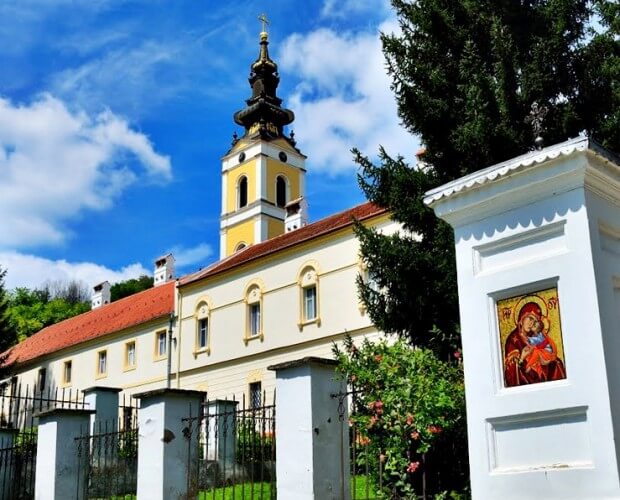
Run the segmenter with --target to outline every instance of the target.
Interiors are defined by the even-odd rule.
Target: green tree
[[[130,279],[115,284],[111,286],[111,300],[115,301],[120,299],[150,288],[153,286],[153,278],[146,275],[143,275],[138,278]]]
[[[456,492],[465,490],[468,480],[468,463],[462,451],[466,445],[464,418],[464,393],[461,364],[439,360],[432,350],[411,347],[407,342],[400,340],[394,342],[380,341],[372,343],[367,340],[357,347],[348,336],[342,349],[334,348],[340,374],[353,388],[353,407],[349,419],[352,429],[353,446],[357,447],[358,463],[353,464],[359,473],[370,472],[374,490],[379,490],[380,498],[414,498],[452,494],[451,498],[457,498]]]
[[[620,152],[620,8],[616,1],[556,0],[422,0],[416,1],[392,0],[402,32],[382,35],[383,48],[402,123],[408,131],[420,137],[425,148],[424,167],[417,168],[381,149],[377,165],[355,149],[355,157],[360,167],[359,182],[368,199],[390,209],[395,220],[403,224],[404,231],[394,236],[382,236],[358,225],[363,258],[374,278],[373,287],[361,286],[360,293],[372,319],[382,330],[400,335],[416,345],[430,347],[445,359],[458,349],[458,315],[452,230],[423,205],[422,196],[428,189],[530,150],[533,144],[532,132],[525,120],[533,101],[548,107],[544,136],[547,144],[563,141],[584,130],[608,149]]]
[[[84,301],[80,302],[74,300],[75,287],[70,284],[58,288],[60,296],[54,296],[47,285],[40,289],[31,290],[26,288],[17,288],[9,294],[9,301],[8,314],[18,336],[19,342],[48,326],[85,312],[90,309],[90,304]],[[68,296],[62,290],[70,292]]]

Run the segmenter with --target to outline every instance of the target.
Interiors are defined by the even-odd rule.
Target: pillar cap
[[[131,397],[138,399],[145,399],[158,396],[198,396],[203,397],[207,394],[204,391],[192,390],[175,389],[167,388],[162,388],[135,394]]]
[[[122,392],[123,389],[114,387],[98,386],[93,386],[82,390],[83,394],[94,392],[113,392],[117,393]]]
[[[313,364],[317,365],[330,366],[334,366],[338,365],[338,361],[333,359],[317,357],[311,357],[306,357],[296,360],[290,361],[268,366],[267,369],[274,371],[280,371],[292,368]]]
[[[43,410],[39,412],[34,412],[34,416],[39,418],[43,417],[47,417],[57,415],[71,415],[76,416],[96,414],[96,410],[86,409],[80,409],[58,408],[49,409]]]

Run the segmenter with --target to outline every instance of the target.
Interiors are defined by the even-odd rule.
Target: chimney
[[[308,220],[308,205],[304,197],[302,197],[291,201],[285,205],[286,214],[285,223],[285,232],[289,232],[300,228],[306,225]]]
[[[170,252],[169,254],[162,256],[155,260],[154,279],[154,286],[158,286],[170,281],[174,278],[174,268],[175,260],[172,254]]]
[[[105,281],[93,287],[93,293],[91,299],[91,309],[95,309],[110,303],[111,299],[111,289],[109,281]]]

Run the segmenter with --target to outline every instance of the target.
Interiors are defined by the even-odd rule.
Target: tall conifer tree
[[[409,165],[402,158],[381,150],[378,166],[354,149],[360,169],[359,182],[368,199],[389,208],[406,231],[397,236],[383,236],[361,226],[357,229],[364,259],[374,278],[373,286],[360,286],[360,292],[374,323],[387,332],[397,333],[416,345],[428,345],[447,357],[458,348],[458,306],[452,230],[423,205],[422,196],[426,190],[477,170],[527,152],[533,145],[532,130],[525,120],[534,101],[548,108],[544,137],[547,145],[563,141],[584,131],[611,151],[620,152],[620,7],[615,1],[557,0],[392,0],[402,32],[382,35],[383,48],[403,127],[420,137],[425,149],[422,168]]]

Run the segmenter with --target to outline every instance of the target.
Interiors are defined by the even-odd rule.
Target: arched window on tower
[[[284,207],[287,202],[287,182],[284,176],[277,176],[276,181],[276,205],[280,207]]]
[[[247,177],[243,176],[238,180],[238,208],[244,208],[248,203],[248,182]]]

